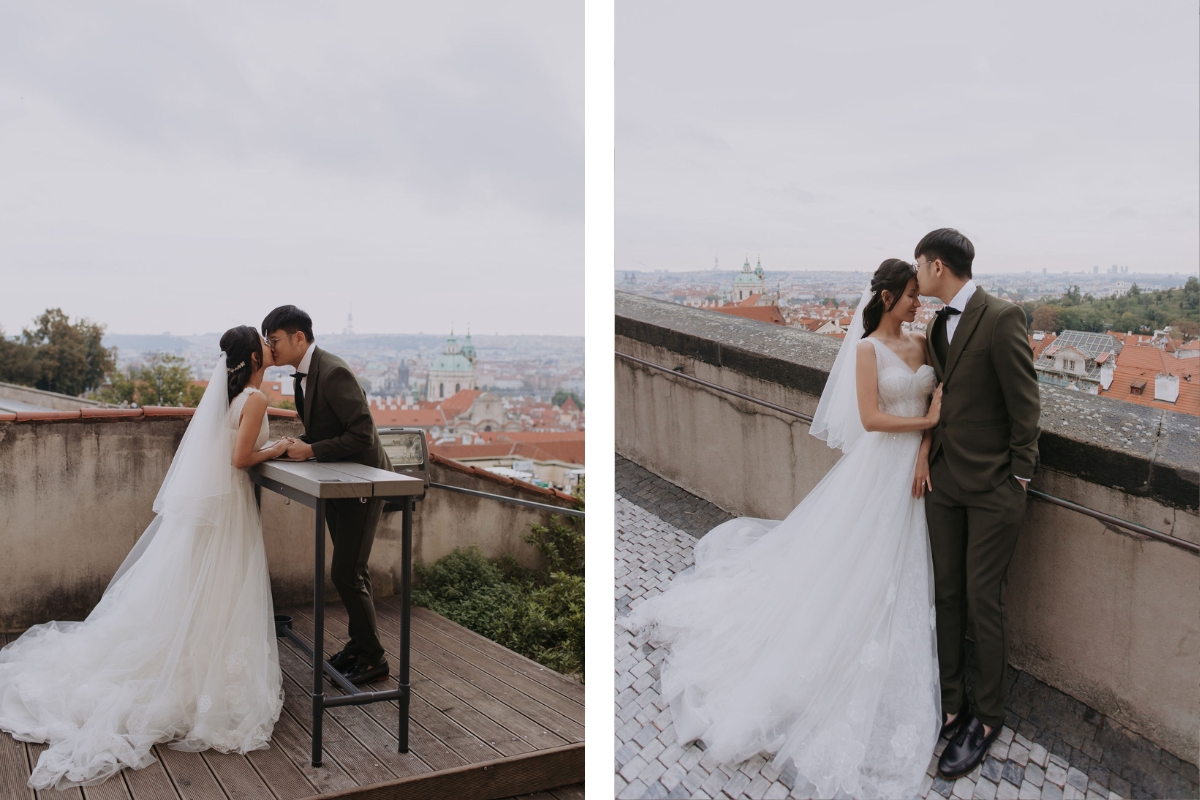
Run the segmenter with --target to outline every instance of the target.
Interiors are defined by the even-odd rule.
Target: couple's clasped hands
[[[285,458],[298,461],[303,461],[313,457],[313,453],[311,445],[296,438],[290,437],[283,437],[263,448],[269,454],[271,459]]]
[[[921,499],[925,492],[933,490],[930,475],[928,455],[929,449],[929,434],[927,433],[920,449],[916,465],[912,488],[912,497]],[[942,402],[943,384],[938,384],[932,395],[929,408],[925,417],[928,431],[934,428],[939,424]]]

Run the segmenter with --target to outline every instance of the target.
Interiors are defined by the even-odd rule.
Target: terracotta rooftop
[[[739,317],[780,325],[786,324],[778,307],[774,306],[722,306],[711,309],[719,312]]]
[[[1101,390],[1100,394],[1136,404],[1200,416],[1200,363],[1189,359],[1177,359],[1154,347],[1128,343],[1117,356],[1112,384],[1107,391]],[[1154,399],[1154,388],[1156,376],[1161,373],[1168,373],[1179,377],[1179,395],[1174,403]],[[1145,381],[1145,386],[1141,395],[1131,391],[1132,385]]]
[[[442,401],[439,405],[446,419],[453,419],[467,412],[475,401],[483,392],[479,390],[461,390]]]
[[[500,458],[510,456],[542,461],[549,461],[553,460],[576,464],[585,464],[585,447],[582,435],[577,439],[554,439],[552,434],[542,434],[548,438],[536,441],[516,441],[499,439],[481,444],[462,444],[458,443],[430,444],[430,451],[451,459]]]

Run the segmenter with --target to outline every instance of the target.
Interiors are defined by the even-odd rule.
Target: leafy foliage
[[[1075,330],[1101,332],[1112,330],[1123,332],[1148,333],[1170,326],[1173,332],[1190,339],[1200,334],[1200,279],[1189,277],[1184,287],[1144,293],[1135,283],[1126,294],[1120,297],[1096,298],[1089,294],[1080,295],[1079,287],[1073,285],[1061,299],[1049,303],[1046,299],[1022,303],[1031,329],[1047,331]]]
[[[574,401],[575,405],[582,410],[584,406],[582,399],[578,395],[573,392],[568,392],[564,390],[557,390],[551,399],[552,406],[562,406],[568,398]]]
[[[581,518],[552,515],[549,526],[533,524],[524,539],[546,557],[547,569],[537,571],[525,570],[510,556],[488,561],[476,547],[457,550],[432,565],[415,567],[417,584],[411,597],[414,604],[425,607],[504,646],[557,671],[583,677],[584,635],[584,524]]]
[[[153,355],[144,366],[130,368],[126,373],[114,372],[110,377],[110,382],[97,393],[99,399],[111,404],[144,406],[151,405],[196,407],[201,399],[204,389],[194,383],[191,369],[182,357],[163,353]]]
[[[76,396],[96,388],[115,365],[115,349],[105,349],[102,344],[104,326],[80,318],[73,324],[61,308],[47,310],[33,321],[36,327],[23,329],[20,339],[8,339],[0,330],[0,381],[30,386],[47,391]]]

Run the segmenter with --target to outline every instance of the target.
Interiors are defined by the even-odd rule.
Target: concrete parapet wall
[[[152,504],[189,420],[179,414],[141,417],[82,418],[0,423],[0,560],[5,578],[0,583],[0,631],[16,631],[53,619],[82,619],[97,602],[109,580],[153,517]],[[512,553],[525,566],[538,566],[540,555],[521,540],[531,522],[548,523],[548,513],[432,488],[414,513],[414,563],[430,563],[460,547],[478,546],[488,558]],[[262,492],[263,534],[277,607],[309,602],[313,594],[314,510],[270,492]],[[377,596],[396,592],[401,574],[401,513],[384,513],[368,567]],[[513,485],[511,480],[481,476],[467,469],[439,463],[431,466],[434,481],[561,506],[560,501]],[[271,416],[271,436],[298,435],[303,430],[294,418]],[[327,598],[337,599],[329,582]]]
[[[1148,737],[1179,757],[1195,764],[1200,741],[1200,557],[1175,546],[1119,530],[1088,516],[1032,499],[1022,529],[1006,592],[1010,661]],[[809,435],[805,422],[617,357],[615,367],[617,452],[734,514],[780,519],[790,512],[842,455]],[[1199,419],[1184,415],[1043,386],[1042,467],[1032,488],[1200,544]],[[617,300],[616,350],[811,416],[840,343],[822,336],[619,293]]]
[[[59,411],[70,411],[104,406],[100,401],[70,396],[58,393],[40,390],[32,387],[0,382],[0,398],[19,402]]]

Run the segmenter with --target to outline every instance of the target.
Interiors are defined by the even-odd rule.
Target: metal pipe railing
[[[430,482],[430,487],[464,494],[468,495],[496,500],[500,502],[547,511],[554,513],[583,518],[585,517],[585,512],[581,510],[562,507],[495,494],[441,483]]]
[[[1155,539],[1193,553],[1200,554],[1200,545],[1114,516],[1034,489],[1028,489],[1029,494],[1033,497],[1096,519],[1108,525]],[[615,356],[653,369],[658,370],[706,387],[811,423],[812,417],[696,377],[684,374],[681,367],[673,369],[620,352],[615,352]]]

